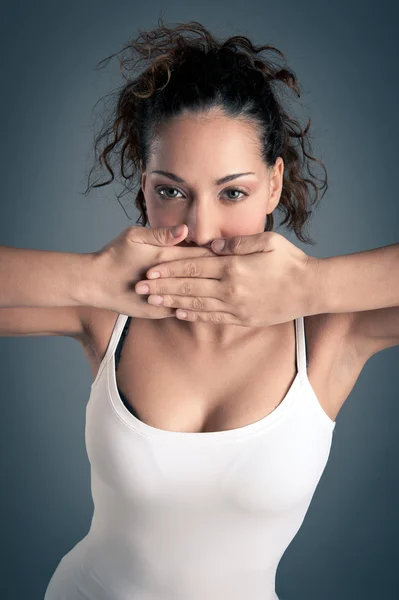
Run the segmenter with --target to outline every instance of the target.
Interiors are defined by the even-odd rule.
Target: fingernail
[[[218,240],[212,243],[212,247],[217,251],[219,251],[223,249],[225,245],[225,240]]]
[[[178,225],[180,226],[174,226],[172,229],[172,233],[173,237],[179,237],[180,234],[181,236],[182,230],[183,225]]]
[[[149,291],[149,286],[147,285],[140,285],[136,288],[136,292],[139,293],[148,293]]]

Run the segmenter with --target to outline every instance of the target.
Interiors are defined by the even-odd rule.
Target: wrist
[[[97,257],[95,253],[81,253],[79,256],[79,265],[76,282],[73,288],[75,290],[74,299],[77,305],[86,306],[98,307],[98,286],[99,278],[97,274],[98,270],[96,258]]]
[[[307,315],[315,315],[330,312],[328,301],[328,297],[326,281],[327,261],[329,259],[308,256],[307,273],[305,280],[307,303]]]

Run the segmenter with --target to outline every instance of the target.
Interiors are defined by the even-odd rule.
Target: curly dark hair
[[[97,68],[115,56],[119,58],[121,71],[126,83],[110,95],[116,96],[116,105],[111,110],[111,121],[106,123],[95,141],[95,154],[105,137],[106,143],[98,158],[100,165],[105,165],[111,176],[108,181],[89,185],[84,195],[93,187],[102,187],[114,181],[114,172],[109,162],[120,142],[120,172],[125,182],[125,193],[130,191],[128,183],[140,179],[140,160],[145,171],[158,126],[179,115],[184,111],[201,112],[214,108],[221,109],[227,117],[252,120],[256,125],[259,135],[262,159],[268,167],[273,166],[280,155],[284,162],[283,184],[278,209],[286,214],[281,224],[292,230],[302,242],[315,245],[303,230],[312,212],[311,206],[319,200],[318,190],[327,190],[327,173],[323,163],[311,155],[310,133],[310,118],[304,130],[283,106],[281,83],[300,97],[300,87],[294,72],[285,65],[281,67],[271,60],[261,59],[258,55],[261,51],[275,52],[286,61],[284,54],[272,45],[255,46],[247,37],[236,35],[221,42],[198,22],[179,23],[174,27],[165,26],[162,19],[158,19],[158,27],[149,31],[141,31],[137,38],[129,41],[120,52],[112,54],[98,63]],[[143,191],[140,184],[135,203],[141,214],[143,227],[148,222]],[[319,179],[310,171],[310,160],[317,163],[324,169],[325,179]],[[134,75],[133,70],[140,61],[150,61],[145,69]],[[268,216],[264,231],[273,231],[274,220],[272,213]],[[132,168],[131,174],[126,172],[125,159]],[[313,179],[319,180],[323,184],[318,188]],[[316,194],[313,199],[310,195],[310,186]],[[189,36],[198,33],[197,39]],[[309,177],[303,174],[306,167]],[[131,70],[127,77],[123,72]],[[89,174],[89,182],[94,165]]]

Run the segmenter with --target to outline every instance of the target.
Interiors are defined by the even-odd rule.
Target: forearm
[[[314,301],[313,314],[328,313],[354,312],[388,307],[399,306],[399,243],[352,254],[325,258],[315,261],[315,272],[313,292]]]
[[[88,303],[87,293],[90,287],[91,259],[92,254],[84,254],[16,248],[2,245],[0,249],[0,308],[11,307],[54,307],[84,305]]]

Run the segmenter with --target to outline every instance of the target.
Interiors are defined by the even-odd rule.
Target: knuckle
[[[158,279],[154,281],[155,284],[154,288],[155,287],[153,294],[157,294],[162,295],[166,293],[166,285],[163,281],[162,279]]]
[[[198,297],[194,297],[192,300],[192,308],[195,310],[202,310],[203,308],[203,299]]]
[[[239,251],[240,247],[242,244],[242,240],[241,236],[234,236],[230,239],[229,244],[229,245],[232,251],[234,252]]]
[[[183,296],[191,296],[193,291],[193,284],[190,282],[184,282],[181,287],[181,292]]]
[[[230,301],[232,301],[234,297],[238,294],[238,287],[236,284],[232,283],[227,283],[225,287],[225,293],[224,291],[225,299],[225,300]]]
[[[217,324],[221,324],[224,322],[224,318],[222,314],[220,313],[211,313],[210,317],[210,321],[213,323]]]
[[[159,258],[154,264],[156,264],[161,265],[162,271],[162,277],[167,278],[173,277],[173,270],[168,264],[164,264],[167,259],[161,254]],[[160,281],[160,279],[159,278],[154,281]]]
[[[200,270],[193,262],[189,261],[185,264],[185,268],[184,269],[187,275],[193,277],[198,277],[200,274]]]
[[[225,296],[228,301],[234,302],[236,305],[240,300],[244,292],[242,285],[238,283],[234,280],[226,283],[224,287],[225,289]]]
[[[120,237],[124,239],[128,242],[134,242],[135,240],[135,234],[137,231],[138,227],[136,226],[128,226],[120,233]]]
[[[268,232],[269,238],[269,239],[274,245],[279,244],[283,244],[287,242],[286,238],[282,235],[274,231],[270,231],[272,232]]]

